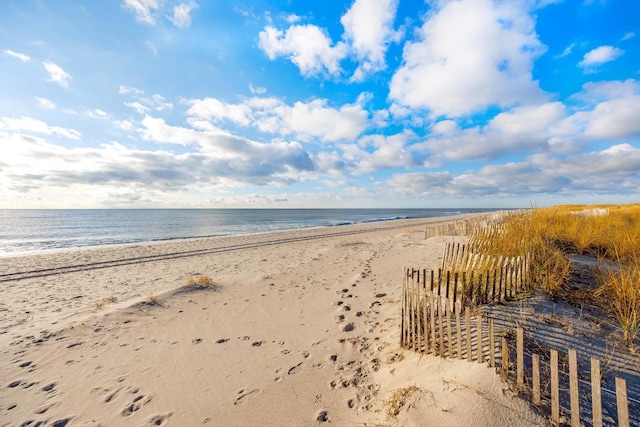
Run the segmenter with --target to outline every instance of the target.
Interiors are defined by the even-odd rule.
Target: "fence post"
[[[444,326],[442,297],[439,294],[437,298],[438,308],[438,313],[439,339],[439,348],[440,356],[444,358],[445,357],[444,342]]]
[[[577,358],[577,352],[573,349],[569,349],[569,362],[570,396],[571,422],[572,427],[580,427],[580,418],[579,395],[578,377]]]
[[[533,390],[532,403],[536,406],[540,406],[541,399],[540,394],[540,359],[538,354],[532,354],[532,374]]]
[[[446,303],[446,318],[448,337],[448,357],[453,359],[453,335],[451,319],[451,311],[452,307],[451,305],[451,301],[448,297],[445,301]]]
[[[436,355],[436,338],[435,307],[435,300],[436,296],[433,290],[430,295],[430,310],[431,318],[430,316],[431,339],[431,350],[434,355]],[[433,275],[432,277],[432,286],[433,284]]]
[[[616,385],[616,394],[618,417],[618,427],[629,427],[628,399],[627,395],[626,382],[623,378],[616,377],[615,381]]]
[[[509,359],[509,353],[508,344],[506,339],[507,338],[503,336],[501,341],[502,365],[502,371],[504,378],[508,377]]]
[[[600,364],[600,360],[592,356],[591,361],[591,381],[592,403],[593,427],[602,427],[602,414],[601,391],[601,381]]]
[[[517,385],[519,391],[523,388],[524,384],[524,328],[521,326],[517,326],[517,357],[516,361]]]
[[[558,354],[557,350],[552,349],[550,350],[551,384],[551,420],[555,425],[559,425],[559,387],[558,364]]]

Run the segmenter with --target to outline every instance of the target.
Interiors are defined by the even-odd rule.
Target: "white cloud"
[[[56,104],[51,101],[45,98],[39,97],[34,97],[40,107],[52,110],[56,108]]]
[[[173,106],[172,102],[167,102],[163,96],[156,94],[145,96],[144,91],[139,89],[123,85],[119,86],[119,94],[124,95],[128,95],[135,100],[131,102],[125,102],[124,105],[134,110],[140,114],[144,114],[153,111],[160,111],[171,110]]]
[[[360,64],[352,77],[354,81],[362,81],[367,75],[386,68],[385,55],[389,44],[398,39],[399,34],[392,29],[399,0],[356,0],[346,14],[342,16],[341,21],[344,28],[344,38],[349,44]]]
[[[582,102],[577,111],[565,120],[564,126],[570,129],[576,135],[583,136],[591,140],[608,140],[612,139],[625,140],[631,138],[636,138],[640,136],[640,121],[636,118],[640,117],[640,81],[629,79],[625,81],[590,82],[584,85],[582,91],[571,98]]]
[[[486,196],[505,197],[530,197],[538,195],[573,196],[580,194],[638,194],[640,186],[640,149],[628,144],[617,144],[601,151],[557,158],[547,154],[537,154],[524,161],[488,165],[476,170],[463,171],[457,174],[449,172],[422,172],[395,174],[386,183],[394,193],[412,197],[482,197]]]
[[[238,104],[229,104],[214,98],[187,101],[191,106],[187,113],[192,120],[205,119],[217,122],[228,121],[241,126],[252,126],[265,133],[285,135],[293,135],[300,140],[307,140],[318,138],[324,141],[353,141],[365,130],[368,124],[368,113],[360,103],[342,105],[339,109],[328,106],[327,100],[318,99],[307,103],[297,102],[290,106],[275,98],[265,98],[255,97]]]
[[[73,129],[51,126],[42,121],[28,117],[23,117],[19,118],[14,118],[4,117],[0,118],[0,129],[11,131],[23,131],[32,132],[49,135],[53,135],[73,139],[80,139],[81,133]]]
[[[190,13],[199,7],[195,2],[190,2],[188,3],[182,3],[174,6],[173,12],[173,16],[170,21],[176,26],[180,28],[188,28],[191,24],[191,17]]]
[[[154,11],[158,10],[160,6],[157,0],[123,0],[123,4],[126,8],[131,10],[135,14],[137,22],[149,25],[155,25],[156,21],[153,15]]]
[[[381,170],[392,168],[409,168],[417,166],[422,166],[422,161],[416,157],[416,153],[410,150],[408,145],[413,136],[410,132],[402,133],[388,136],[380,135],[368,135],[359,139],[357,145],[341,145],[344,159],[350,163],[357,174],[365,174],[377,172]]]
[[[635,37],[635,32],[628,32],[623,36],[622,40],[627,40],[631,39]]]
[[[563,51],[563,52],[555,56],[557,58],[562,58],[567,56],[570,55],[575,47],[575,43],[572,43],[566,47]]]
[[[68,87],[68,82],[73,78],[59,66],[51,61],[46,61],[41,63],[50,75],[49,81],[57,83],[63,87]]]
[[[583,68],[596,67],[605,63],[613,61],[625,53],[623,50],[610,46],[600,46],[590,51],[585,54],[582,61],[578,65]]]
[[[332,41],[324,31],[315,25],[293,25],[284,32],[272,26],[268,26],[259,33],[259,43],[261,48],[272,61],[280,56],[288,57],[299,69],[303,76],[313,76],[322,73],[326,70],[329,74],[336,75],[341,71],[340,62],[348,53],[344,43],[339,42],[332,46]]]
[[[428,14],[419,34],[419,40],[405,44],[403,55],[403,64],[392,78],[389,97],[400,104],[414,108],[427,108],[436,116],[458,117],[482,111],[491,106],[505,107],[545,100],[545,96],[532,76],[533,63],[545,50],[535,31],[535,22],[529,11],[522,2],[494,2],[490,0],[462,0],[446,3],[440,8]]]
[[[252,94],[256,94],[260,95],[266,93],[267,91],[267,89],[263,87],[257,86],[254,87],[251,83],[249,85],[249,89]]]
[[[13,50],[11,50],[7,49],[2,51],[7,55],[11,56],[20,60],[24,62],[28,62],[32,59],[27,55],[26,54],[12,51]]]
[[[124,8],[132,12],[135,16],[138,23],[152,26],[158,24],[158,19],[165,18],[178,28],[188,28],[191,24],[191,12],[199,7],[193,0],[185,3],[177,3],[167,0],[123,0],[122,4]]]

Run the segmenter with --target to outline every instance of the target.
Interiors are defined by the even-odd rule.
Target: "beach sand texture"
[[[112,247],[0,259],[0,425],[96,426],[144,425],[287,426],[339,425],[520,426],[546,425],[544,418],[534,413],[526,402],[515,397],[494,371],[483,365],[420,355],[399,348],[402,265],[437,267],[447,236],[424,239],[424,225],[458,218],[397,221],[267,234]],[[185,287],[189,278],[199,275],[212,277],[215,287]]]

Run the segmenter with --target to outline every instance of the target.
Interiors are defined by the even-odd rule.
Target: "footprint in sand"
[[[127,405],[121,412],[121,416],[128,417],[132,415],[142,407],[151,401],[151,398],[146,398],[143,394],[134,398],[131,404]]]
[[[301,369],[303,363],[301,361],[300,363],[292,367],[288,370],[288,375],[293,375],[299,372]]]
[[[259,394],[261,391],[261,389],[244,390],[244,389],[238,392],[239,396],[235,399],[234,405],[238,405],[243,404],[246,400],[247,397]]]
[[[346,332],[350,332],[354,330],[355,329],[355,325],[352,323],[348,323],[348,324],[344,326],[343,331]]]
[[[326,410],[323,410],[317,415],[316,420],[323,423],[328,421],[329,420],[328,413]]]
[[[172,416],[174,414],[171,412],[166,413],[168,414],[160,415],[154,415],[149,421],[149,425],[153,426],[154,425],[158,425],[156,426],[163,425],[168,419],[168,418]]]

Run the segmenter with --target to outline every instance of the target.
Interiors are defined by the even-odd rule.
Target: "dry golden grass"
[[[416,394],[419,394],[421,391],[418,387],[414,386],[403,388],[395,390],[391,397],[386,401],[386,414],[388,419],[392,418],[398,415],[403,407],[407,405],[410,398]]]
[[[211,277],[204,275],[200,275],[198,276],[189,278],[188,283],[187,281],[187,286],[194,287],[207,287],[214,286],[214,283]]]
[[[364,241],[360,240],[352,239],[354,240],[343,240],[335,244],[335,247],[351,246],[356,245],[360,245],[365,243]]]
[[[566,255],[572,253],[597,257],[601,261],[607,260],[613,263],[617,268],[601,268],[598,275],[597,291],[592,291],[592,301],[614,313],[621,324],[625,340],[631,345],[640,332],[640,244],[640,204],[598,205],[594,206],[570,205],[539,209],[506,216],[499,226],[478,231],[473,237],[472,242],[478,249],[495,256],[512,256],[527,253],[531,255],[530,281],[549,295],[552,299],[566,290],[566,285],[571,275],[571,264]]]

